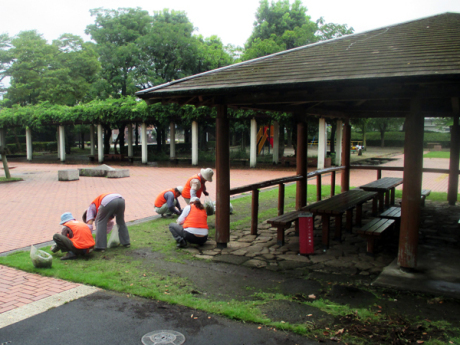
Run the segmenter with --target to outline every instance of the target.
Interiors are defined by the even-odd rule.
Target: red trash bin
[[[299,250],[300,254],[314,254],[314,240],[313,213],[299,213]]]

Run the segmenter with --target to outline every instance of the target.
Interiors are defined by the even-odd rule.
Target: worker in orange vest
[[[177,247],[182,248],[186,247],[188,242],[195,244],[202,245],[207,241],[208,233],[207,214],[203,205],[198,197],[191,197],[189,205],[185,207],[177,222],[169,224],[169,229],[177,243]]]
[[[61,215],[61,220],[60,225],[64,225],[60,234],[56,233],[53,237],[55,243],[51,248],[51,250],[54,254],[60,250],[68,253],[64,256],[60,260],[71,260],[76,259],[78,255],[84,255],[90,253],[94,247],[95,242],[92,236],[91,231],[87,224],[76,221],[70,212],[66,212]]]
[[[179,187],[169,189],[161,192],[157,197],[154,204],[155,206],[155,212],[161,215],[161,217],[170,216],[174,213],[175,214],[180,215],[182,211],[178,198],[181,195],[183,188],[182,186],[177,186]]]
[[[130,239],[128,230],[124,219],[125,203],[125,199],[120,194],[112,193],[105,193],[107,194],[102,194],[92,201],[90,205],[83,215],[84,222],[89,225],[89,226],[92,231],[94,222],[96,226],[96,244],[94,250],[104,252],[107,247],[107,234],[111,231],[114,224],[112,219],[116,217],[116,223],[118,227],[118,231],[120,242],[124,247],[129,248],[130,246]]]
[[[200,198],[202,193],[206,196],[210,194],[206,190],[205,182],[207,181],[212,182],[212,178],[214,173],[210,167],[205,169],[201,169],[199,173],[189,178],[183,188],[182,195],[187,204],[189,204],[191,198],[196,197]]]

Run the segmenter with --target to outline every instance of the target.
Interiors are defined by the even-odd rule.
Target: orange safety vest
[[[95,246],[95,242],[91,233],[91,231],[87,225],[83,223],[73,220],[64,223],[64,225],[70,228],[73,233],[73,237],[70,239],[75,247],[75,248],[80,249],[86,249],[91,248]]]
[[[200,198],[202,193],[203,187],[203,183],[200,177],[197,174],[188,179],[184,187],[182,192],[182,196],[187,199],[189,199],[191,198],[190,189],[191,191],[191,186],[190,184],[192,179],[197,179],[200,181],[201,185],[200,189],[196,191],[196,194],[198,198]]]
[[[169,189],[160,193],[157,197],[154,204],[155,207],[159,208],[161,207],[167,202],[164,196],[164,194],[168,192],[172,192],[175,198],[179,197],[177,196],[175,192],[175,189]]]
[[[183,226],[184,229],[189,228],[203,228],[208,229],[207,218],[207,214],[205,209],[201,210],[196,207],[194,204],[190,205],[190,212],[185,219]]]
[[[100,206],[103,198],[108,195],[113,193],[107,193],[99,195],[96,199],[94,199],[92,203],[95,204],[96,208],[96,213],[97,213]]]

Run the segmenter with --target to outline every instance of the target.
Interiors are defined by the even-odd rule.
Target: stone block
[[[58,180],[61,181],[70,181],[79,180],[79,173],[78,169],[67,169],[65,170],[59,170],[58,173]]]
[[[128,177],[130,176],[129,171],[129,169],[114,169],[116,170],[111,170],[107,171],[107,178],[119,178]]]

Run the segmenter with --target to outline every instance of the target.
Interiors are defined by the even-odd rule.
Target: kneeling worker
[[[208,234],[207,213],[199,198],[195,197],[191,197],[189,205],[185,207],[181,215],[177,220],[177,223],[170,223],[169,229],[177,243],[177,247],[182,248],[186,247],[188,242],[195,244],[202,245],[207,241]]]
[[[64,225],[60,234],[57,233],[52,237],[56,244],[51,247],[51,250],[54,254],[60,250],[64,252],[68,253],[60,259],[63,260],[69,260],[76,259],[78,255],[84,255],[89,253],[94,248],[95,242],[92,236],[91,231],[87,224],[76,221],[70,212],[67,212],[61,215],[61,220],[60,225]]]
[[[178,198],[181,195],[183,188],[182,186],[177,186],[179,187],[169,189],[161,192],[157,197],[155,201],[155,211],[162,216],[160,217],[169,216],[173,214],[180,215],[182,211]]]

